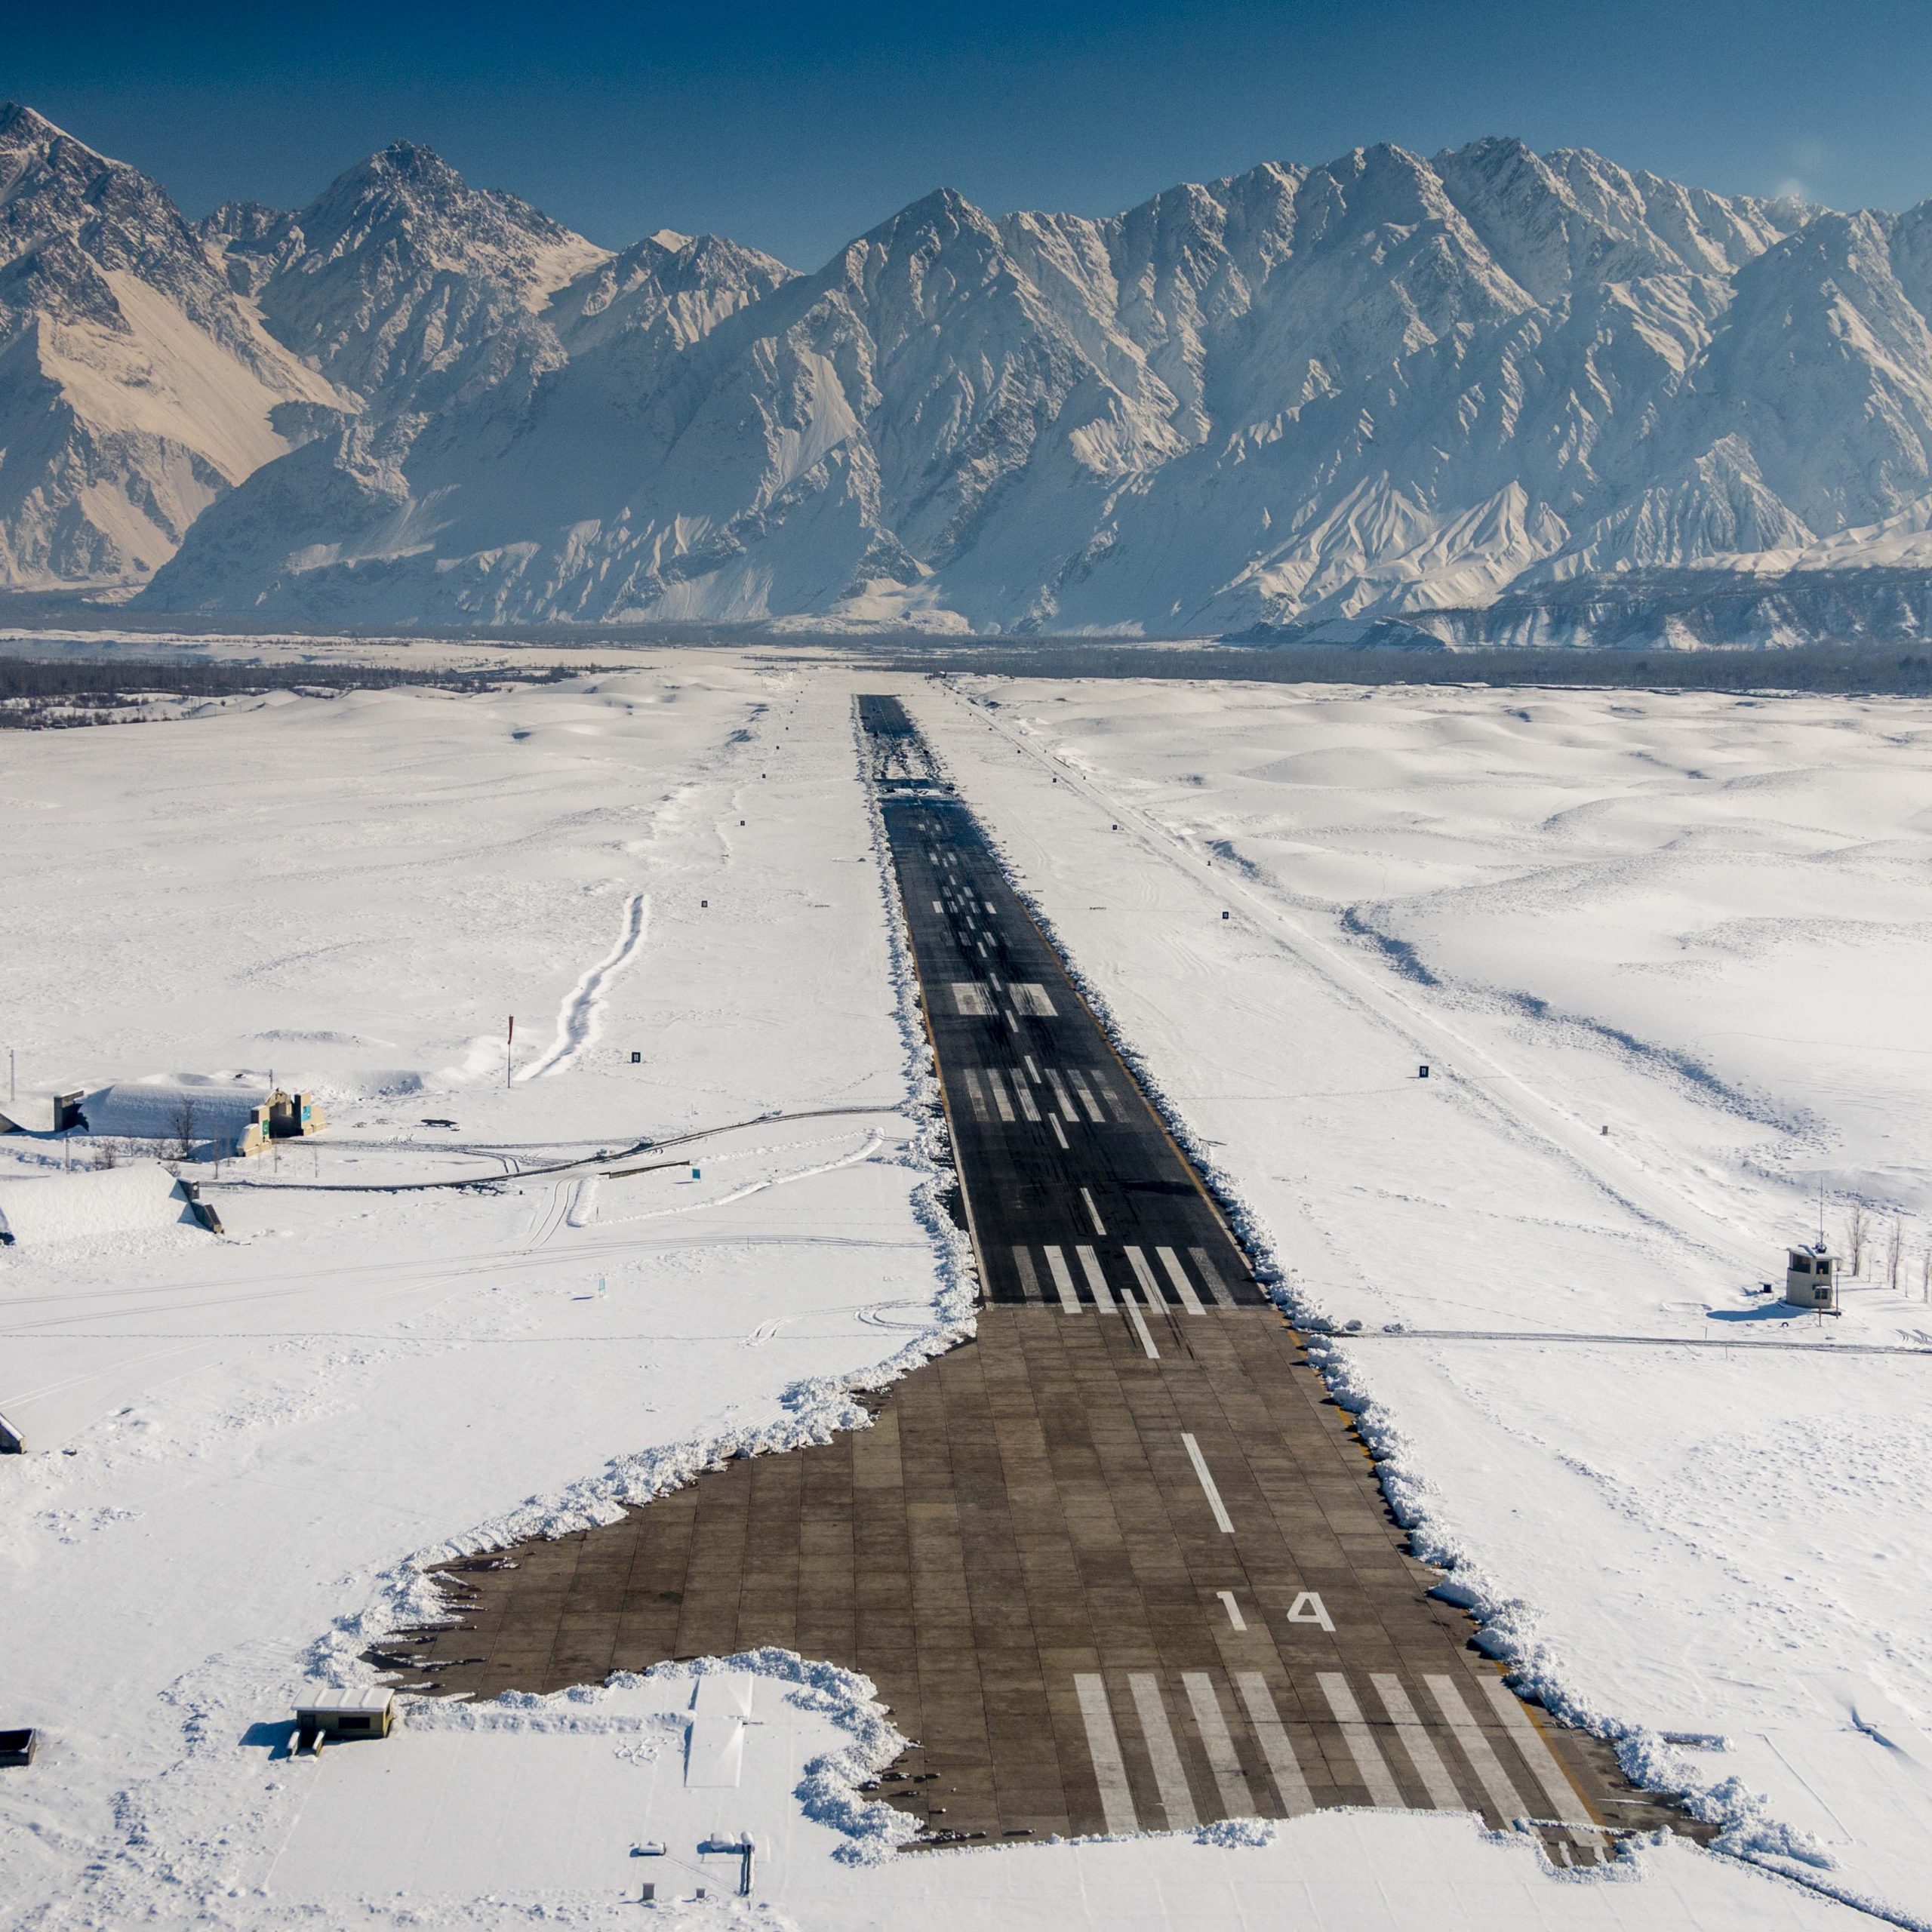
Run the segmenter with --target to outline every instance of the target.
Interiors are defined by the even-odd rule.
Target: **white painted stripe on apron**
[[[1053,1088],[1063,1115],[1067,1121],[1078,1124],[1080,1120],[1080,1115],[1057,1070],[1050,1068],[1047,1069],[1047,1079]]]
[[[1097,1674],[1076,1673],[1074,1679],[1106,1830],[1111,1835],[1132,1834],[1140,1829],[1119,1743],[1103,1678]]]
[[[1222,1306],[1232,1307],[1238,1305],[1209,1253],[1200,1247],[1192,1247],[1188,1251],[1213,1298]]]
[[[1206,1312],[1173,1249],[1164,1246],[1157,1248],[1156,1253],[1174,1285],[1182,1304],[1191,1312],[1198,1314]]]
[[[1491,1804],[1506,1826],[1527,1814],[1527,1808],[1488,1741],[1475,1721],[1454,1680],[1446,1675],[1428,1675],[1424,1680],[1444,1721],[1469,1759]]]
[[[1030,1256],[1026,1247],[1016,1245],[1011,1250],[1020,1277],[1023,1295],[1029,1301],[1044,1302],[1044,1298]]]
[[[1484,1677],[1481,1685],[1491,1703],[1516,1743],[1550,1807],[1549,1817],[1572,1826],[1572,1835],[1580,1844],[1597,1847],[1601,1837],[1589,1819],[1588,1807],[1567,1777],[1543,1734],[1521,1703],[1499,1678]]]
[[[1137,1246],[1128,1246],[1123,1251],[1146,1301],[1152,1308],[1163,1309],[1165,1306],[1165,1298],[1141,1250]]]
[[[1241,1767],[1215,1688],[1206,1672],[1183,1672],[1183,1683],[1224,1810],[1231,1817],[1247,1817],[1258,1815],[1253,1795]]]
[[[1311,1794],[1265,1678],[1257,1672],[1236,1672],[1235,1680],[1247,1710],[1250,1728],[1266,1761],[1285,1816],[1293,1817],[1306,1814],[1315,1808]]]
[[[1185,1829],[1195,1826],[1198,1818],[1181,1758],[1168,1721],[1157,1680],[1151,1673],[1132,1673],[1128,1680],[1169,1829]]]
[[[1015,1118],[1014,1110],[1007,1096],[1004,1084],[998,1071],[989,1068],[984,1073],[1001,1122],[1011,1124]]]
[[[1069,1068],[1068,1071],[1069,1077],[1091,1119],[1097,1124],[1105,1124],[1106,1117],[1081,1070],[1077,1068]]]
[[[1115,1304],[1093,1247],[1082,1245],[1077,1247],[1076,1253],[1096,1306],[1103,1310],[1111,1310]]]
[[[1070,1313],[1081,1313],[1083,1306],[1078,1297],[1072,1277],[1060,1246],[1048,1245],[1042,1249],[1063,1310]]]
[[[1219,1528],[1225,1534],[1233,1534],[1235,1530],[1195,1435],[1183,1431],[1181,1438]]]
[[[962,1070],[974,1118],[980,1123],[990,1123],[991,1115],[986,1096],[977,1070],[968,1068]]]
[[[1371,1678],[1434,1808],[1445,1810],[1463,1810],[1469,1808],[1460,1797],[1433,1740],[1430,1738],[1398,1677],[1389,1673],[1371,1673]]]
[[[1384,1808],[1407,1808],[1398,1787],[1377,1746],[1345,1678],[1337,1672],[1318,1672],[1317,1678],[1373,1803]]]

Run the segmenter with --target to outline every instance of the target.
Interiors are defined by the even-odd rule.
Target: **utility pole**
[[[514,1017],[512,1014],[509,1017],[506,1040],[506,1091],[510,1091],[512,1082],[512,1073],[513,1061]]]
[[[9,1046],[9,1093],[10,1106],[17,1100],[15,1084],[15,1050]]]

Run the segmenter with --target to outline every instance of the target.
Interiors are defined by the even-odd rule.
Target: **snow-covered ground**
[[[1208,1162],[1219,1168],[1306,1306],[1364,1334],[1334,1348],[1410,1512],[1554,1701],[1612,1724],[1728,1738],[1690,1768],[1707,1783],[1735,1774],[1767,1799],[1761,1847],[1802,1831],[1817,1877],[1932,1918],[1932,1627],[1923,1499],[1932,1482],[1932,1314],[1923,1287],[1932,1192],[1932,1019],[1922,997],[1932,955],[1932,872],[1925,846],[1932,706],[1835,700],[988,681],[914,701],[924,723]],[[1812,1238],[1821,1180],[1834,1243],[1860,1201],[1874,1232],[1835,1328],[1751,1291],[1782,1276],[1784,1243]],[[1906,1253],[1895,1291],[1883,1252],[1897,1220]]]
[[[931,1200],[930,1121],[848,712],[865,673],[661,651],[653,663],[562,689],[297,697],[173,723],[8,737],[0,763],[7,1028],[23,1091],[245,1072],[318,1097],[326,1137],[223,1173],[221,1242],[189,1225],[20,1243],[0,1254],[0,1404],[30,1449],[0,1463],[0,1724],[43,1727],[38,1761],[0,1774],[0,1922],[40,1927],[635,1921],[645,1881],[681,1916],[780,1924],[1829,1927],[1849,1915],[1774,1879],[1672,1844],[1613,1879],[1565,1879],[1462,1820],[1326,1815],[1251,1845],[1167,1840],[852,1863],[879,1823],[841,1781],[895,1748],[849,1682],[763,1659],[735,1789],[686,1783],[687,1674],[476,1712],[414,1708],[392,1740],[288,1761],[285,1721],[303,1681],[354,1675],[361,1643],[421,1602],[415,1566],[440,1553],[600,1517],[740,1441],[784,1442],[854,1416],[841,1392],[936,1347],[961,1318],[958,1257]],[[1734,784],[1683,852],[1743,854],[1669,903],[1745,921],[1759,854],[1834,849],[1875,880],[1857,929],[1814,944],[1844,991],[1826,1032],[1921,1024],[1878,1008],[1913,899],[1912,709],[1782,706],[1741,733],[1718,700],[1561,700],[1564,756],[1537,736],[1543,700],[1460,693],[1321,703],[1205,687],[1000,687],[1001,712],[909,685],[912,704],[1146,1063],[1309,1297],[1340,1321],[1702,1338],[1786,1333],[1740,1293],[1801,1223],[1813,1174],[1916,1208],[1912,1072],[1779,1083],[1777,1048],[1697,1076],[1583,1021],[1703,1060],[1703,1014],[1777,1035],[1777,946],[1713,948],[1695,1007],[1615,1005],[1577,963],[1590,915],[1574,897],[1492,953],[1469,885],[1578,862],[1536,800],[1603,798],[1587,851],[1617,841],[1633,877],[1605,943],[1659,945],[1666,824],[1692,811],[1681,754],[1724,778],[1792,770],[1788,785]],[[1838,1863],[1812,1875],[1932,1915],[1915,1856],[1926,1811],[1921,1358],[1820,1355],[1932,1327],[1909,1298],[1861,1288],[1841,1336],[1807,1354],[1382,1337],[1346,1349],[1418,1512],[1499,1623],[1557,1694],[1614,1721],[1731,1736],[1699,1774],[1737,1773]],[[517,1171],[747,1121],[621,1180]],[[0,1172],[26,1186],[57,1157],[43,1140],[0,1137]],[[758,1847],[752,1903],[733,1903],[737,1860],[697,1849],[750,1830]],[[336,1193],[291,1184],[460,1178],[492,1190]],[[1342,935],[1335,908],[1369,901],[1384,946]],[[1573,1020],[1532,1019],[1478,984],[1529,990]],[[1391,962],[1401,941],[1444,984],[1424,985]],[[1817,928],[1817,879],[1799,877],[1789,903]]]

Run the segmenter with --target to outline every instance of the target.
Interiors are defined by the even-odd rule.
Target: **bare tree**
[[[1854,1201],[1847,1208],[1846,1219],[1846,1247],[1853,1275],[1862,1275],[1866,1247],[1869,1235],[1869,1217],[1863,1204]]]
[[[1921,1251],[1919,1260],[1922,1300],[1932,1304],[1932,1242],[1929,1242]]]
[[[110,1138],[103,1138],[94,1142],[91,1150],[93,1164],[98,1169],[111,1169],[118,1166],[121,1152],[119,1143]]]
[[[1901,1217],[1894,1217],[1885,1251],[1887,1286],[1895,1294],[1900,1288],[1903,1268],[1905,1244],[1903,1223]]]
[[[170,1117],[173,1140],[170,1152],[172,1158],[182,1162],[193,1161],[196,1158],[199,1111],[192,1097],[183,1097],[177,1104]]]

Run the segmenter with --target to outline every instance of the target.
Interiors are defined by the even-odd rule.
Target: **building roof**
[[[319,1688],[306,1695],[296,1706],[298,1716],[312,1713],[380,1713],[390,1708],[394,1693],[379,1685]]]

